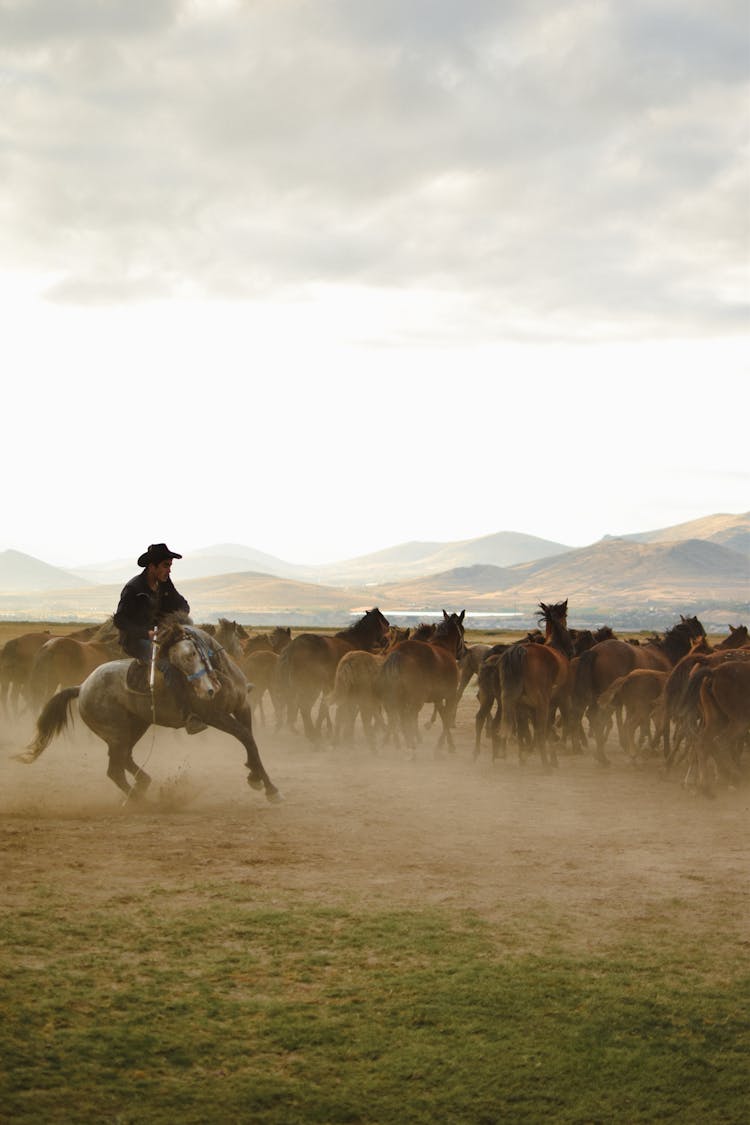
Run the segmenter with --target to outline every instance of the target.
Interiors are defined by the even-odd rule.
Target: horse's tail
[[[46,748],[55,736],[61,733],[67,726],[70,713],[70,703],[79,696],[80,686],[76,686],[63,689],[50,699],[45,705],[37,720],[37,731],[35,739],[30,743],[25,752],[15,756],[19,760],[28,764],[34,761]]]
[[[501,715],[501,737],[506,740],[513,731],[513,723],[516,713],[516,707],[523,693],[523,678],[527,657],[527,652],[525,644],[515,644],[502,655],[498,663]]]

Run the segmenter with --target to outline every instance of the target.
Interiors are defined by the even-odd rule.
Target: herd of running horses
[[[196,713],[208,725],[235,736],[246,747],[249,784],[274,801],[281,796],[264,769],[253,732],[253,714],[266,721],[262,704],[268,695],[278,729],[300,721],[310,742],[352,743],[357,719],[372,751],[387,742],[414,755],[420,738],[418,717],[426,705],[432,705],[432,722],[441,721],[438,745],[452,751],[457,706],[468,684],[476,677],[478,707],[475,718],[474,757],[488,738],[494,760],[515,744],[521,757],[538,752],[545,768],[558,765],[558,752],[581,754],[591,744],[598,763],[609,764],[604,747],[614,727],[622,747],[635,761],[642,754],[662,754],[665,773],[681,763],[687,782],[709,796],[718,778],[735,785],[740,779],[750,728],[750,644],[746,626],[730,627],[728,636],[712,647],[698,618],[685,616],[663,634],[644,641],[619,639],[607,626],[595,632],[568,628],[566,602],[539,605],[539,628],[514,644],[466,644],[464,614],[444,611],[440,621],[410,629],[394,627],[376,607],[342,632],[321,634],[278,627],[266,634],[251,634],[234,620],[199,626],[178,614],[159,631],[159,654],[180,669],[192,686]],[[7,642],[0,654],[0,702],[7,715],[29,707],[37,715],[35,739],[19,759],[33,762],[69,721],[72,702],[77,699],[80,717],[109,747],[109,776],[128,798],[142,796],[151,779],[133,760],[132,749],[152,724],[180,727],[183,722],[158,674],[153,683],[134,684],[111,622],[60,637],[32,632]]]

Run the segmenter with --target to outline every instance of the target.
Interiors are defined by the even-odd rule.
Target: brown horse
[[[281,692],[279,662],[281,657],[270,648],[264,649],[259,648],[243,655],[238,663],[251,685],[250,699],[254,716],[257,711],[264,726],[266,721],[263,706],[264,696],[268,694],[274,710],[275,726],[278,731],[283,719],[283,697]]]
[[[579,655],[576,672],[574,706],[582,713],[587,711],[590,730],[595,740],[597,761],[604,766],[609,763],[603,749],[607,731],[606,717],[598,706],[599,697],[619,678],[638,668],[647,668],[669,672],[690,649],[694,641],[705,637],[705,631],[698,618],[681,616],[680,622],[667,630],[663,637],[655,637],[639,645],[616,639],[605,640]]]
[[[464,625],[465,611],[449,614],[443,609],[443,618],[428,641],[409,639],[397,645],[384,661],[381,672],[379,690],[388,717],[390,732],[398,745],[400,732],[413,756],[418,742],[418,714],[424,704],[433,702],[441,719],[442,727],[438,748],[445,742],[452,752],[455,748],[451,732],[455,715],[458,680],[458,662],[464,651]]]
[[[501,696],[499,674],[499,662],[502,654],[512,646],[507,643],[499,643],[492,646],[480,665],[477,674],[477,699],[480,707],[475,716],[475,736],[474,759],[480,755],[482,733],[488,728],[491,738],[494,757],[496,749],[501,715],[500,700]],[[495,707],[494,715],[491,711]]]
[[[745,742],[750,731],[750,657],[738,654],[710,667],[704,666],[695,669],[693,676],[699,686],[700,732],[695,745],[698,789],[708,796],[712,796],[712,786],[709,777],[710,762],[732,784],[739,783],[739,764]]]
[[[330,636],[312,633],[302,633],[292,639],[281,655],[280,665],[282,689],[284,693],[288,724],[291,726],[298,710],[302,716],[305,734],[311,742],[319,742],[322,723],[329,717],[324,697],[333,689],[336,667],[344,654],[355,649],[373,651],[381,648],[390,624],[376,606],[347,629]],[[313,723],[312,710],[317,698],[322,698],[317,721]]]
[[[665,686],[669,673],[664,670],[638,668],[618,679],[599,697],[598,706],[604,714],[609,708],[615,713],[620,744],[634,762],[645,745],[653,751],[663,729],[663,703]]]
[[[265,634],[250,634],[243,643],[244,654],[249,654],[256,651],[272,651],[278,655],[287,647],[291,640],[291,631],[290,627],[275,626],[271,633]]]
[[[521,761],[530,720],[533,730],[533,745],[538,749],[545,769],[549,764],[547,753],[550,726],[554,709],[564,701],[564,691],[569,671],[569,664],[573,649],[567,626],[567,600],[555,605],[539,604],[540,621],[545,623],[545,639],[543,644],[523,642],[512,646],[501,655],[498,666],[500,690],[500,740],[503,747],[514,732],[517,736]],[[557,766],[557,757],[554,745],[550,744],[550,757],[553,765]]]
[[[39,649],[34,659],[29,678],[29,696],[32,707],[38,711],[46,701],[59,689],[81,684],[86,677],[99,665],[122,655],[118,642],[113,640],[105,641],[81,641],[69,636],[49,638]]]
[[[336,708],[333,730],[333,744],[353,743],[356,718],[358,713],[369,748],[374,752],[376,730],[384,728],[379,690],[379,678],[382,667],[387,657],[386,651],[376,653],[354,650],[343,655],[337,667],[330,701]]]
[[[714,657],[713,663],[717,663],[723,654],[742,650],[747,643],[748,634],[747,627],[743,625],[736,627],[729,625],[729,634],[713,648],[702,638],[693,645],[690,650],[672,669],[665,686],[663,724],[663,743],[666,772],[671,769],[686,740],[692,741],[696,733],[698,700],[696,694],[688,695],[689,680],[693,667],[710,663],[709,658]]]
[[[27,695],[29,677],[34,660],[39,650],[53,635],[49,630],[35,633],[27,633],[7,641],[0,654],[0,701],[6,717],[18,716],[22,708],[22,701]]]
[[[353,743],[356,718],[359,714],[365,737],[371,750],[375,751],[375,735],[377,730],[385,730],[381,701],[379,695],[379,683],[380,671],[387,655],[398,645],[409,639],[411,631],[409,627],[390,626],[384,638],[384,647],[377,652],[355,650],[344,654],[337,666],[333,690],[327,702],[336,706],[336,712],[333,727],[333,744],[340,744],[342,740]]]

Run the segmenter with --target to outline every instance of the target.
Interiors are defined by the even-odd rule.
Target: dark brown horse
[[[438,748],[445,742],[451,751],[455,749],[451,731],[455,716],[458,679],[458,661],[464,653],[464,611],[449,614],[443,609],[443,618],[428,641],[409,639],[397,645],[384,661],[380,676],[380,694],[388,717],[390,732],[398,746],[399,734],[403,735],[407,747],[414,755],[418,739],[418,714],[424,704],[433,702],[441,719],[442,727]]]
[[[704,637],[694,643],[690,650],[672,669],[665,686],[663,724],[663,746],[667,773],[674,763],[686,740],[693,740],[696,732],[698,700],[696,693],[689,697],[688,692],[689,677],[694,666],[710,663],[709,658],[715,656],[714,664],[720,660],[720,654],[740,650],[748,643],[748,628],[742,624],[736,628],[729,624],[729,635],[712,648]]]
[[[545,626],[544,644],[523,642],[512,646],[500,657],[498,669],[499,673],[501,719],[500,724],[500,741],[503,746],[515,732],[519,746],[519,757],[522,757],[523,745],[528,739],[528,723],[533,727],[533,745],[538,749],[545,769],[549,764],[547,753],[550,727],[555,708],[563,702],[573,647],[567,627],[567,600],[555,605],[539,604],[540,620]],[[552,765],[557,765],[555,745],[549,744]]]
[[[750,658],[738,655],[710,667],[702,667],[695,670],[695,677],[699,684],[700,732],[696,743],[697,781],[699,790],[710,796],[713,792],[708,770],[712,761],[718,773],[734,784],[739,783],[739,766],[743,747],[750,729]]]
[[[604,765],[609,763],[603,749],[607,731],[606,717],[598,706],[599,697],[619,678],[640,667],[669,672],[690,649],[693,642],[705,636],[705,631],[698,618],[681,616],[680,622],[667,630],[663,637],[654,637],[643,644],[635,645],[619,639],[605,640],[578,656],[575,684],[575,704],[582,714],[586,710],[591,734],[595,738],[597,760]]]
[[[742,647],[732,648],[730,644],[719,645],[713,650],[704,640],[696,643],[686,655],[677,664],[669,675],[665,686],[663,716],[663,742],[666,773],[686,755],[693,757],[701,723],[699,688],[704,669],[710,670],[728,661],[748,659],[750,651]]]
[[[485,729],[489,729],[494,755],[498,744],[498,736],[501,717],[500,698],[499,662],[502,654],[512,646],[507,643],[499,643],[492,646],[477,670],[477,697],[479,708],[475,716],[475,738],[474,757],[479,757],[481,746],[481,737]]]
[[[381,648],[390,624],[376,606],[367,612],[352,626],[331,636],[312,633],[302,633],[292,639],[281,655],[280,665],[281,679],[289,726],[293,723],[297,710],[301,713],[306,737],[313,742],[319,741],[322,723],[328,716],[325,697],[333,688],[337,664],[344,654],[355,649],[373,651]],[[313,723],[312,710],[319,697],[321,701],[317,722]]]
[[[0,699],[5,717],[17,716],[22,708],[22,701],[27,697],[29,677],[34,660],[40,648],[54,635],[46,630],[42,632],[27,633],[7,641],[0,654]]]

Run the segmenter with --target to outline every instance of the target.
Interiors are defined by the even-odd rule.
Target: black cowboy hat
[[[138,559],[136,564],[140,567],[146,567],[152,562],[155,566],[168,559],[182,559],[181,555],[169,549],[165,543],[158,543],[154,544],[150,544],[147,550]]]

